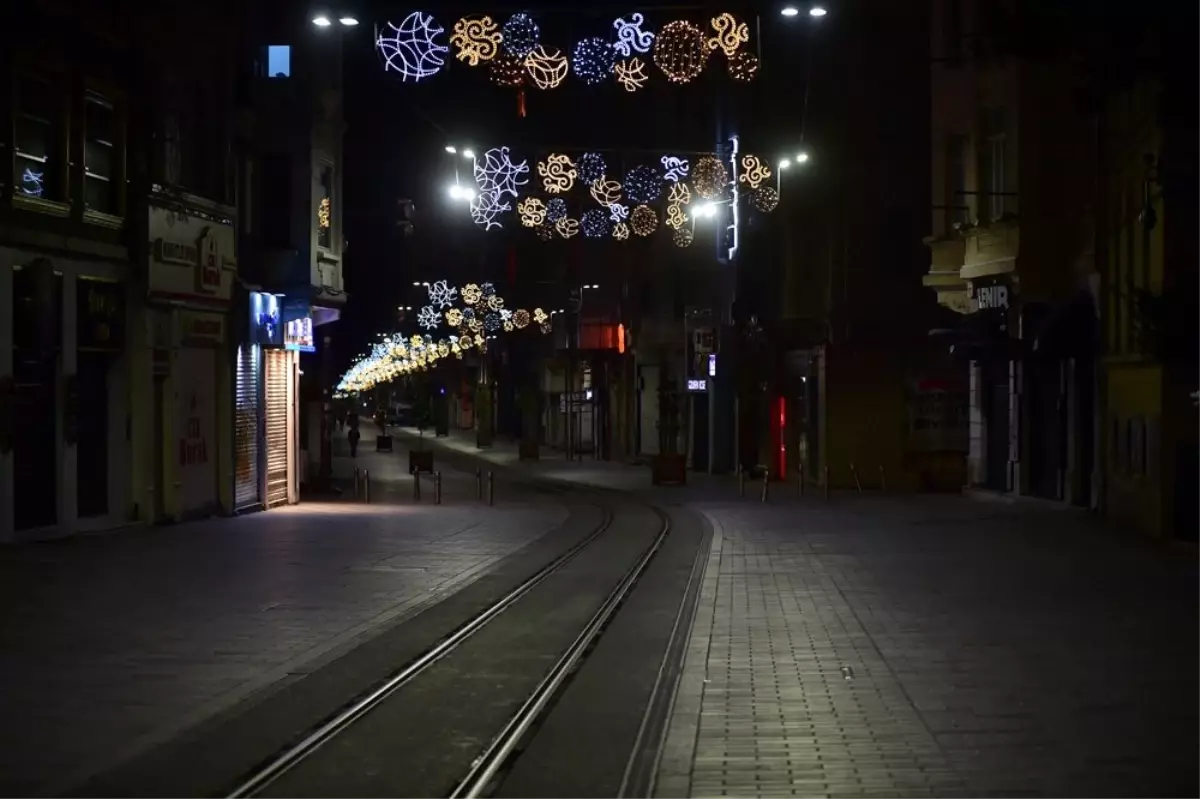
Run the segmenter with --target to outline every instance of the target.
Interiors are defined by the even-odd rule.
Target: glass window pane
[[[273,45],[267,47],[267,78],[282,78],[290,76],[290,45]]]
[[[86,102],[85,117],[86,134],[89,141],[96,140],[110,144],[114,142],[113,119],[113,109],[108,104],[90,97]]]
[[[86,141],[86,169],[88,173],[108,178],[112,176],[112,147],[106,144],[90,140]]]
[[[85,202],[88,209],[108,214],[117,214],[115,186],[112,182],[99,177],[87,176],[85,183]]]
[[[48,124],[52,123],[57,115],[54,108],[55,96],[50,81],[32,76],[24,75],[18,77],[16,99],[19,116],[28,116]]]
[[[39,160],[43,159],[50,153],[50,134],[51,128],[49,124],[23,117],[17,117],[15,127],[17,152]]]

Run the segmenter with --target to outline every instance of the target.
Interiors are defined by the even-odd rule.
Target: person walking
[[[360,434],[357,427],[352,427],[348,435],[352,458],[356,458],[357,448],[360,438]]]

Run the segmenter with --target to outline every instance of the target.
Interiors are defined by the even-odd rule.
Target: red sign
[[[211,233],[211,229],[205,226],[198,240],[199,260],[197,276],[198,276],[198,290],[209,293],[213,293],[219,290],[221,285],[221,258],[215,237]]]

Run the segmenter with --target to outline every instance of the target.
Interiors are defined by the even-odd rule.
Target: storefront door
[[[211,514],[218,509],[216,446],[216,351],[208,348],[184,347],[179,350],[174,370],[175,404],[175,428],[179,515],[185,518]]]
[[[236,366],[235,454],[235,508],[240,510],[260,503],[260,473],[259,460],[260,414],[261,404],[259,399],[262,388],[260,350],[256,345],[242,344],[238,350]]]
[[[266,418],[266,502],[269,507],[287,503],[289,491],[289,409],[290,353],[279,350],[270,350],[265,353],[266,367],[265,402]]]

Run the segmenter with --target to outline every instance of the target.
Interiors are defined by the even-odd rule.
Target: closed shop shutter
[[[268,351],[266,359],[266,422],[267,470],[267,506],[285,504],[288,500],[289,477],[288,472],[288,394],[289,364],[287,352],[282,351]]]
[[[238,350],[236,384],[235,465],[235,503],[238,510],[260,503],[259,435],[261,369],[258,347],[244,343]]]

